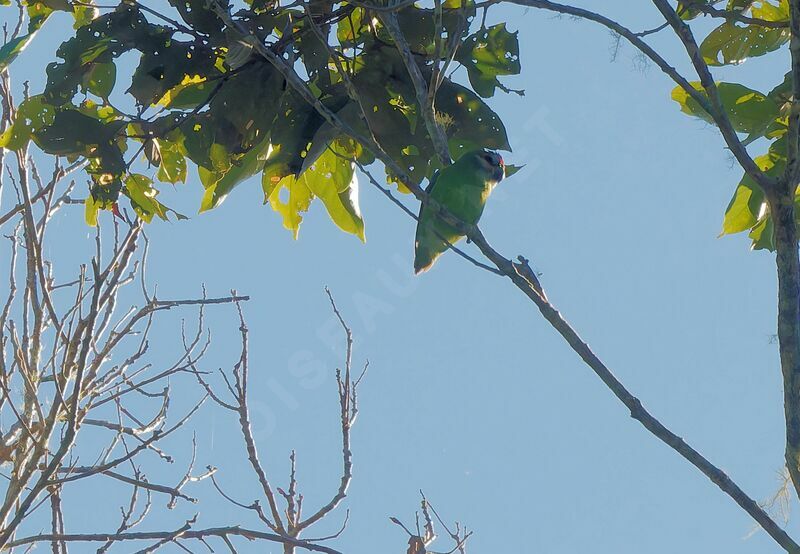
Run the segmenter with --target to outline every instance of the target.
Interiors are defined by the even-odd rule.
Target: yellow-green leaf
[[[158,190],[152,186],[152,182],[148,177],[138,174],[130,174],[125,181],[125,194],[130,199],[132,207],[140,218],[149,223],[155,214],[163,220],[167,220],[167,214],[169,209],[157,200]]]
[[[749,177],[745,177],[739,184],[726,210],[723,221],[722,230],[720,236],[730,234],[742,232],[752,228],[758,221],[764,201],[764,194],[752,181]]]
[[[741,63],[751,57],[761,56],[778,49],[790,39],[790,32],[788,28],[771,29],[758,25],[741,26],[732,22],[725,22],[711,32],[703,41],[700,46],[700,52],[704,59],[709,65],[716,66]]]
[[[302,213],[307,211],[313,198],[313,195],[303,179],[297,179],[292,175],[288,175],[279,181],[272,191],[268,198],[269,205],[283,217],[283,223],[284,227],[292,232],[295,239],[297,239],[299,232],[299,227],[302,220]],[[281,194],[285,189],[287,197],[285,201],[280,198]]]
[[[365,242],[364,222],[360,212],[358,200],[358,180],[354,170],[355,164],[347,159],[342,157],[329,148],[299,178],[304,181],[309,190],[323,202],[332,221],[342,230],[355,235]],[[330,148],[342,150],[338,145],[334,145]]]
[[[84,209],[85,220],[88,225],[93,227],[97,226],[98,220],[98,214],[101,208],[101,204],[98,202],[96,202],[92,194],[90,193],[85,200],[84,203],[85,211]]]
[[[33,133],[44,127],[54,123],[56,112],[54,107],[45,102],[42,95],[37,95],[24,100],[17,109],[13,123],[0,137],[0,147],[10,150],[17,150],[24,147],[31,138]]]
[[[780,107],[775,98],[766,95],[742,85],[735,83],[719,82],[717,87],[722,104],[734,128],[738,132],[752,134],[765,133],[780,115]],[[673,89],[671,97],[680,105],[681,111],[692,116],[697,117],[711,124],[715,123],[710,114],[693,98],[682,87],[678,86]],[[700,82],[692,82],[691,85],[707,99],[705,92]]]

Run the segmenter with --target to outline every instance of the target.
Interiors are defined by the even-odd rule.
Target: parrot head
[[[485,149],[481,149],[472,153],[479,167],[487,176],[487,180],[492,181],[496,184],[500,182],[505,176],[505,167],[503,159],[498,153]]]

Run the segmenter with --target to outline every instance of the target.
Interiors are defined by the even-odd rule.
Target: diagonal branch
[[[428,87],[409,45],[400,28],[396,14],[391,12],[377,14],[394,41],[397,49],[411,78],[417,99],[425,124],[436,154],[443,166],[448,166],[451,162],[446,135],[442,127],[436,122],[433,102],[429,102],[429,94]]]

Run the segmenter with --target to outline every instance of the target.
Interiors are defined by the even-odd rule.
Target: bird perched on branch
[[[451,165],[443,169],[433,177],[426,191],[432,199],[445,208],[450,214],[464,223],[472,225],[477,224],[481,216],[486,202],[492,190],[505,177],[505,167],[502,157],[495,152],[483,149],[466,153]],[[425,203],[421,208],[416,231],[414,268],[416,274],[427,271],[441,254],[464,237],[457,229],[443,220],[438,213],[438,209]]]

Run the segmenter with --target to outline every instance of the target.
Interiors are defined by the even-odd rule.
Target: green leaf
[[[436,42],[435,31],[437,27],[435,10],[420,8],[415,4],[397,12],[398,23],[412,51],[427,55],[433,55],[436,49]],[[473,0],[466,0],[463,4],[463,10],[460,2],[452,2],[448,5],[442,5],[441,26],[445,40],[457,34],[464,35],[468,32],[470,21],[475,17],[475,6]],[[384,29],[380,31],[388,36]],[[390,38],[385,42],[391,42]]]
[[[158,179],[163,182],[167,182],[173,184],[185,182],[187,177],[187,168],[186,159],[176,144],[164,141],[159,141],[159,148],[161,157],[161,161],[157,175]]]
[[[100,16],[100,12],[93,2],[89,1],[73,7],[73,12],[74,22],[73,27],[77,29],[90,23]]]
[[[22,101],[17,110],[15,118],[12,124],[0,137],[0,147],[10,150],[18,150],[24,147],[35,132],[53,123],[56,111],[54,107],[46,103],[42,95],[36,95]]]
[[[105,63],[97,63],[92,65],[91,69],[87,72],[84,78],[84,85],[88,91],[105,100],[107,100],[113,89],[116,81],[116,66],[113,61]]]
[[[339,144],[335,144],[318,158],[316,162],[306,171],[300,175],[299,179],[303,181],[309,190],[323,202],[332,221],[342,230],[355,235],[365,243],[364,222],[360,212],[358,200],[358,180],[354,170],[355,164],[347,159],[349,149],[342,148]]]
[[[438,92],[436,100],[437,116],[444,125],[448,137],[451,154],[456,157],[465,152],[480,148],[510,150],[505,127],[498,115],[472,91],[448,80],[443,83]]]
[[[5,70],[18,56],[27,46],[34,37],[36,32],[24,35],[10,41],[1,47],[0,48],[0,71]]]
[[[360,41],[361,35],[369,29],[366,21],[364,18],[364,8],[356,6],[350,14],[339,22],[337,26],[337,38],[341,45],[345,47],[352,46]]]
[[[295,239],[297,239],[299,232],[299,227],[302,221],[302,213],[307,211],[313,198],[313,195],[306,184],[304,179],[296,179],[294,175],[288,175],[280,180],[272,190],[267,199],[271,207],[283,217],[283,223],[284,227],[292,232]],[[287,199],[285,201],[280,198],[283,190],[286,190]]]
[[[149,24],[137,7],[129,3],[123,3],[115,10],[105,14],[78,28],[73,37],[61,44],[56,53],[63,61],[50,63],[47,67],[48,78],[44,93],[48,101],[55,105],[65,104],[73,98],[95,63],[107,63],[138,45],[143,48],[153,48],[159,41],[163,42],[164,29]]]
[[[752,241],[751,249],[756,250],[766,249],[764,250],[774,251],[775,247],[774,242],[774,227],[772,218],[768,216],[765,216],[752,228],[748,236]]]
[[[72,12],[74,8],[72,4],[69,0],[28,0],[28,5],[41,4],[47,8],[53,11],[61,11]]]
[[[110,143],[116,138],[117,134],[124,125],[122,121],[107,123],[74,109],[55,111],[55,116],[50,124],[39,129],[33,134],[33,138],[39,147],[49,153],[59,155],[89,155],[94,151],[94,147]]]
[[[317,35],[310,29],[306,32],[301,34],[299,40],[295,40],[302,61],[305,67],[309,80],[321,89],[326,89],[330,84],[330,72],[328,68],[330,57],[327,44],[322,42]],[[326,8],[330,8],[331,4],[324,0],[320,0],[311,5],[313,10],[323,10],[319,17],[326,17],[325,12]],[[307,25],[305,18],[303,21],[303,28]],[[324,29],[320,29],[324,34]]]
[[[776,50],[789,41],[790,35],[789,28],[782,28],[772,29],[757,25],[740,26],[735,23],[726,21],[710,33],[703,41],[700,46],[700,52],[707,64],[714,66],[734,64],[739,64],[751,57],[761,56]]]
[[[227,170],[214,175],[208,184],[202,200],[200,209],[201,213],[219,206],[225,199],[232,189],[246,179],[261,171],[270,153],[270,144],[268,140],[253,148],[243,156],[235,158]]]
[[[205,46],[199,46],[195,43],[175,41],[166,33],[160,33],[164,36],[153,36],[149,41],[148,48],[143,53],[139,64],[134,73],[128,92],[133,95],[139,104],[143,106],[149,106],[158,102],[168,90],[184,82],[187,76],[214,73],[214,63],[216,59],[209,47]]]
[[[28,30],[29,34],[33,34],[35,31],[39,30],[44,23],[55,10],[71,11],[71,6],[63,0],[30,0],[22,3],[27,5],[27,14],[29,19]]]
[[[521,70],[519,58],[518,32],[511,33],[506,30],[505,23],[500,23],[487,29],[483,28],[468,37],[457,51],[456,58],[467,70],[470,82],[474,90],[481,96],[485,98],[493,96],[497,87],[504,89],[497,78],[498,76],[519,74]]]
[[[96,227],[98,222],[98,214],[101,208],[101,203],[95,200],[92,194],[89,194],[84,202],[85,211],[84,209],[85,222],[92,227]]]
[[[254,46],[257,42],[256,37],[249,36],[242,38],[235,38],[229,43],[227,52],[224,59],[226,66],[232,70],[238,69],[247,63],[250,59],[254,50]]]
[[[773,4],[768,0],[762,0],[758,2],[748,2],[747,6],[751,7],[751,15],[755,18],[775,22],[789,22],[790,16],[790,9],[788,0],[777,0],[777,4]]]
[[[723,107],[727,113],[734,128],[738,132],[752,134],[765,132],[780,114],[780,108],[774,99],[740,84],[721,82],[717,86]],[[672,92],[672,99],[678,102],[683,112],[713,124],[713,119],[682,87],[678,86]],[[704,96],[707,96],[698,81],[690,84]]]
[[[723,221],[723,228],[720,236],[751,230],[749,236],[752,240],[752,249],[772,249],[773,245],[771,216],[768,209],[763,191],[746,173],[741,180],[727,208]],[[768,153],[753,159],[759,168],[768,176],[778,178],[783,174],[786,166],[786,140],[785,136],[771,143]]]
[[[764,193],[752,180],[749,176],[745,176],[739,184],[727,208],[724,216],[722,230],[719,236],[742,232],[752,228],[757,222],[762,210],[762,206],[764,202]]]
[[[263,169],[262,184],[266,203],[274,190],[287,175],[297,175],[303,166],[304,160],[312,139],[321,127],[323,122],[313,109],[294,93],[288,91],[283,96],[276,120],[277,124],[273,126],[270,136],[271,148]]]
[[[130,174],[125,180],[124,194],[130,199],[132,207],[139,217],[148,223],[152,221],[153,217],[157,216],[163,220],[168,220],[167,216],[169,209],[157,200],[158,190],[152,186],[152,180],[145,176],[140,174]]]
[[[224,25],[212,9],[208,8],[207,0],[169,0],[169,4],[179,12],[183,20],[192,28],[201,33],[212,35],[220,35]],[[220,0],[217,2],[221,10],[229,10],[229,0]]]
[[[237,134],[236,139],[226,143],[233,154],[241,154],[263,142],[273,129],[273,123],[281,106],[280,99],[284,97],[284,81],[280,74],[267,61],[259,60],[225,81],[223,86],[210,100],[209,107],[218,128],[224,122]],[[293,123],[288,118],[280,120],[278,127]]]
[[[167,90],[161,98],[156,103],[167,108],[176,109],[192,109],[207,101],[216,84],[208,81],[206,78],[199,75],[185,75],[181,83]]]

